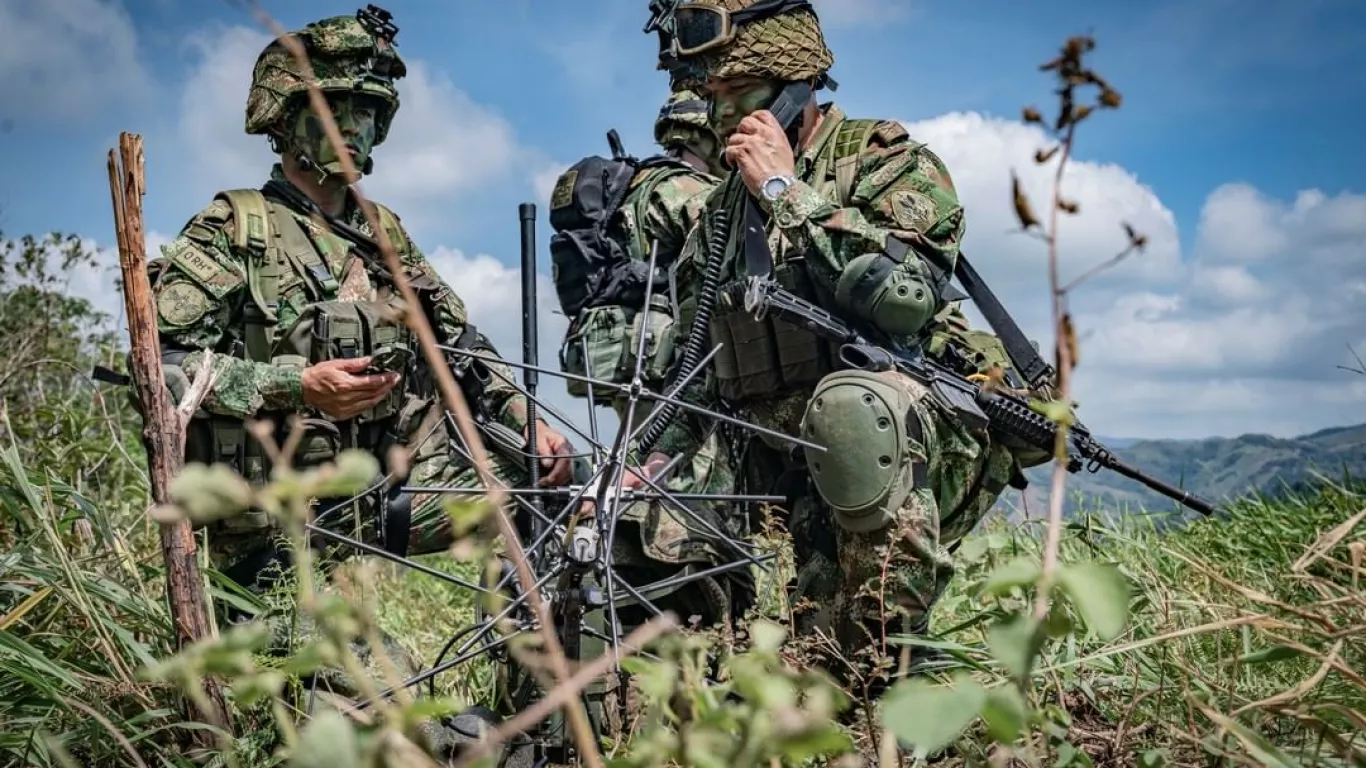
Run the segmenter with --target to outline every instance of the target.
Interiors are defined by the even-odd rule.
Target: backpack
[[[681,160],[663,154],[641,159],[626,155],[615,130],[607,132],[612,157],[590,156],[579,160],[560,176],[551,195],[549,219],[554,233],[550,240],[552,277],[562,312],[572,320],[584,309],[604,304],[617,304],[639,308],[643,301],[648,269],[648,254],[636,234],[626,231],[618,214],[643,170],[660,167],[676,169],[679,174],[693,169]],[[635,199],[646,202],[654,186],[674,173],[651,173]],[[656,289],[662,289],[667,282],[663,276],[655,275]]]

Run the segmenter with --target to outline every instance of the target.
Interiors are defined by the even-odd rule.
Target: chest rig
[[[308,409],[302,414],[306,433],[294,462],[302,467],[330,460],[343,448],[376,446],[393,437],[399,414],[415,394],[411,384],[415,345],[411,332],[401,318],[396,291],[386,282],[375,282],[372,272],[346,241],[301,218],[288,207],[253,188],[220,192],[215,199],[229,204],[234,225],[230,245],[247,269],[246,297],[242,307],[240,337],[232,342],[230,353],[245,360],[301,368],[332,359],[370,357],[384,360],[384,369],[401,373],[404,382],[370,410],[342,424]],[[210,418],[210,434],[187,440],[187,458],[224,462],[236,467],[250,483],[264,482],[270,470],[263,449],[238,420]],[[405,243],[396,215],[377,204],[380,220],[402,258]],[[282,440],[289,427],[277,422],[277,440]]]
[[[735,403],[758,397],[776,397],[813,387],[825,376],[838,368],[838,349],[828,341],[811,332],[769,315],[757,321],[743,306],[744,286],[740,260],[729,255],[728,279],[719,288],[716,308],[709,324],[711,346],[723,345],[715,358],[714,375],[720,397]],[[861,155],[879,122],[865,119],[842,119],[832,136],[819,147],[807,173],[800,173],[801,178],[824,196],[847,207],[853,195]],[[773,278],[788,291],[811,302],[830,307],[833,298],[813,282],[806,267],[804,255],[797,248],[776,248]]]

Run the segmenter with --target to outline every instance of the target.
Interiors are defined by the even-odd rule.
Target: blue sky
[[[1072,300],[1084,338],[1078,389],[1085,419],[1102,434],[1187,437],[1260,431],[1286,436],[1366,418],[1366,379],[1337,369],[1351,362],[1347,344],[1366,354],[1366,157],[1354,147],[1366,109],[1366,53],[1352,43],[1366,34],[1366,4],[1349,0],[1199,0],[1115,3],[895,0],[827,0],[818,4],[835,61],[836,101],[852,115],[904,120],[946,160],[968,208],[968,252],[1032,335],[1049,343],[1043,254],[1037,241],[1011,234],[1007,192],[1012,166],[1042,202],[1048,173],[1029,160],[1044,137],[1016,120],[1025,103],[1050,108],[1050,80],[1037,70],[1069,34],[1091,32],[1099,42],[1091,64],[1125,95],[1124,107],[1085,125],[1066,189],[1083,207],[1062,233],[1064,271],[1073,274],[1119,250],[1119,221],[1131,221],[1153,239],[1149,251],[1082,288]],[[615,126],[637,154],[650,150],[650,122],[668,87],[654,65],[654,39],[643,35],[644,0],[389,0],[413,74],[401,84],[405,104],[364,188],[397,209],[429,255],[510,354],[516,353],[516,204],[540,202],[560,168],[585,154],[605,151],[604,131]],[[228,2],[153,0],[0,0],[0,148],[7,173],[0,181],[0,229],[8,235],[61,229],[107,244],[113,238],[103,157],[121,129],[140,132],[147,142],[149,241],[164,242],[221,187],[260,184],[271,160],[262,141],[241,133],[246,81],[265,32],[245,8]],[[297,0],[264,5],[289,29],[322,15],[354,12],[353,5]],[[74,276],[73,289],[107,300],[112,274]],[[554,341],[563,321],[547,316],[543,347]],[[541,217],[542,257],[550,230]]]

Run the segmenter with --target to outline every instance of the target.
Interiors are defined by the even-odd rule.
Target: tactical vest
[[[722,345],[715,358],[714,375],[719,395],[733,402],[772,397],[810,388],[838,367],[838,347],[816,334],[769,315],[758,321],[743,308],[743,281],[734,281],[722,286],[709,325],[711,346]],[[844,208],[852,200],[861,155],[880,120],[845,119],[836,127],[835,134],[820,148],[806,183]],[[823,306],[830,306],[833,298],[817,288],[806,270],[803,254],[793,252],[774,259],[773,279],[793,294]]]
[[[710,325],[711,345],[724,344],[716,357],[715,376],[720,395],[737,402],[752,397],[769,397],[809,388],[838,368],[838,348],[814,333],[769,316],[757,321],[743,309],[743,281],[723,286]],[[1010,370],[1014,368],[999,338],[987,331],[971,329],[956,303],[949,303],[932,318],[925,351],[939,360],[948,355],[964,375],[986,375],[995,368]],[[820,193],[846,208],[852,200],[861,157],[881,120],[845,118],[836,129],[835,135],[821,148],[806,182]],[[802,253],[775,260],[773,276],[785,289],[820,306],[833,306],[833,298],[814,284],[806,270]]]
[[[214,198],[229,204],[234,225],[231,248],[247,269],[246,300],[243,305],[241,335],[227,352],[246,360],[301,368],[334,359],[371,356],[386,359],[386,369],[403,373],[403,383],[369,411],[341,424],[307,408],[304,413],[305,437],[292,461],[298,467],[330,461],[344,447],[372,447],[379,439],[393,437],[401,412],[416,406],[411,374],[416,346],[410,330],[396,311],[400,305],[391,285],[374,283],[374,273],[366,274],[377,299],[345,301],[338,298],[342,286],[327,262],[331,261],[345,275],[353,258],[350,244],[338,236],[318,231],[309,232],[289,208],[252,188],[221,192]],[[252,484],[265,482],[270,469],[261,445],[248,434],[242,421],[203,413],[191,422],[186,447],[186,461],[222,462],[234,467]],[[408,241],[392,211],[378,204],[379,220],[402,258]],[[270,526],[267,516],[257,512],[226,521],[229,529]],[[209,267],[182,263],[183,256],[168,253],[169,260],[192,275]],[[277,440],[282,440],[289,427],[276,417]],[[205,219],[207,224],[221,226],[226,220]]]
[[[628,384],[635,369],[637,344],[641,333],[646,334],[641,377],[647,382],[663,381],[672,362],[675,318],[665,286],[655,283],[648,312],[640,312],[651,246],[644,227],[650,199],[660,184],[678,176],[695,172],[687,163],[665,155],[644,160],[587,158],[566,172],[551,199],[551,221],[558,231],[551,243],[554,277],[563,310],[572,318],[560,349],[561,368],[568,373],[610,383]],[[590,386],[582,380],[566,379],[569,395],[581,398],[589,396]],[[595,403],[609,404],[616,393],[603,387],[592,391]],[[612,176],[630,169],[629,183],[613,188]],[[668,264],[678,254],[657,254],[657,264]]]

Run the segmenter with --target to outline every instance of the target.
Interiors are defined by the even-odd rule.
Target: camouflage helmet
[[[674,89],[659,112],[654,125],[654,137],[659,144],[666,147],[675,142],[689,143],[695,134],[702,131],[709,131],[708,116],[708,102],[696,91],[686,88]]]
[[[835,58],[825,42],[815,10],[808,2],[788,0],[686,0],[676,9],[675,37],[687,38],[687,31],[678,26],[689,12],[707,17],[707,25],[714,25],[718,44],[696,54],[709,76],[720,78],[747,76],[786,81],[816,81],[822,85]],[[732,12],[749,11],[758,18],[720,20],[723,14],[716,11]],[[689,58],[685,53],[680,58]]]
[[[378,97],[385,106],[376,120],[376,145],[383,142],[399,105],[399,95],[393,82],[406,75],[406,67],[391,41],[398,28],[387,25],[388,13],[376,19],[373,6],[353,16],[336,16],[313,22],[292,34],[305,46],[313,72],[311,82],[324,92],[347,92]],[[306,99],[309,84],[293,53],[277,39],[269,44],[257,58],[247,103],[245,127],[248,134],[268,134],[288,113],[298,99]]]

